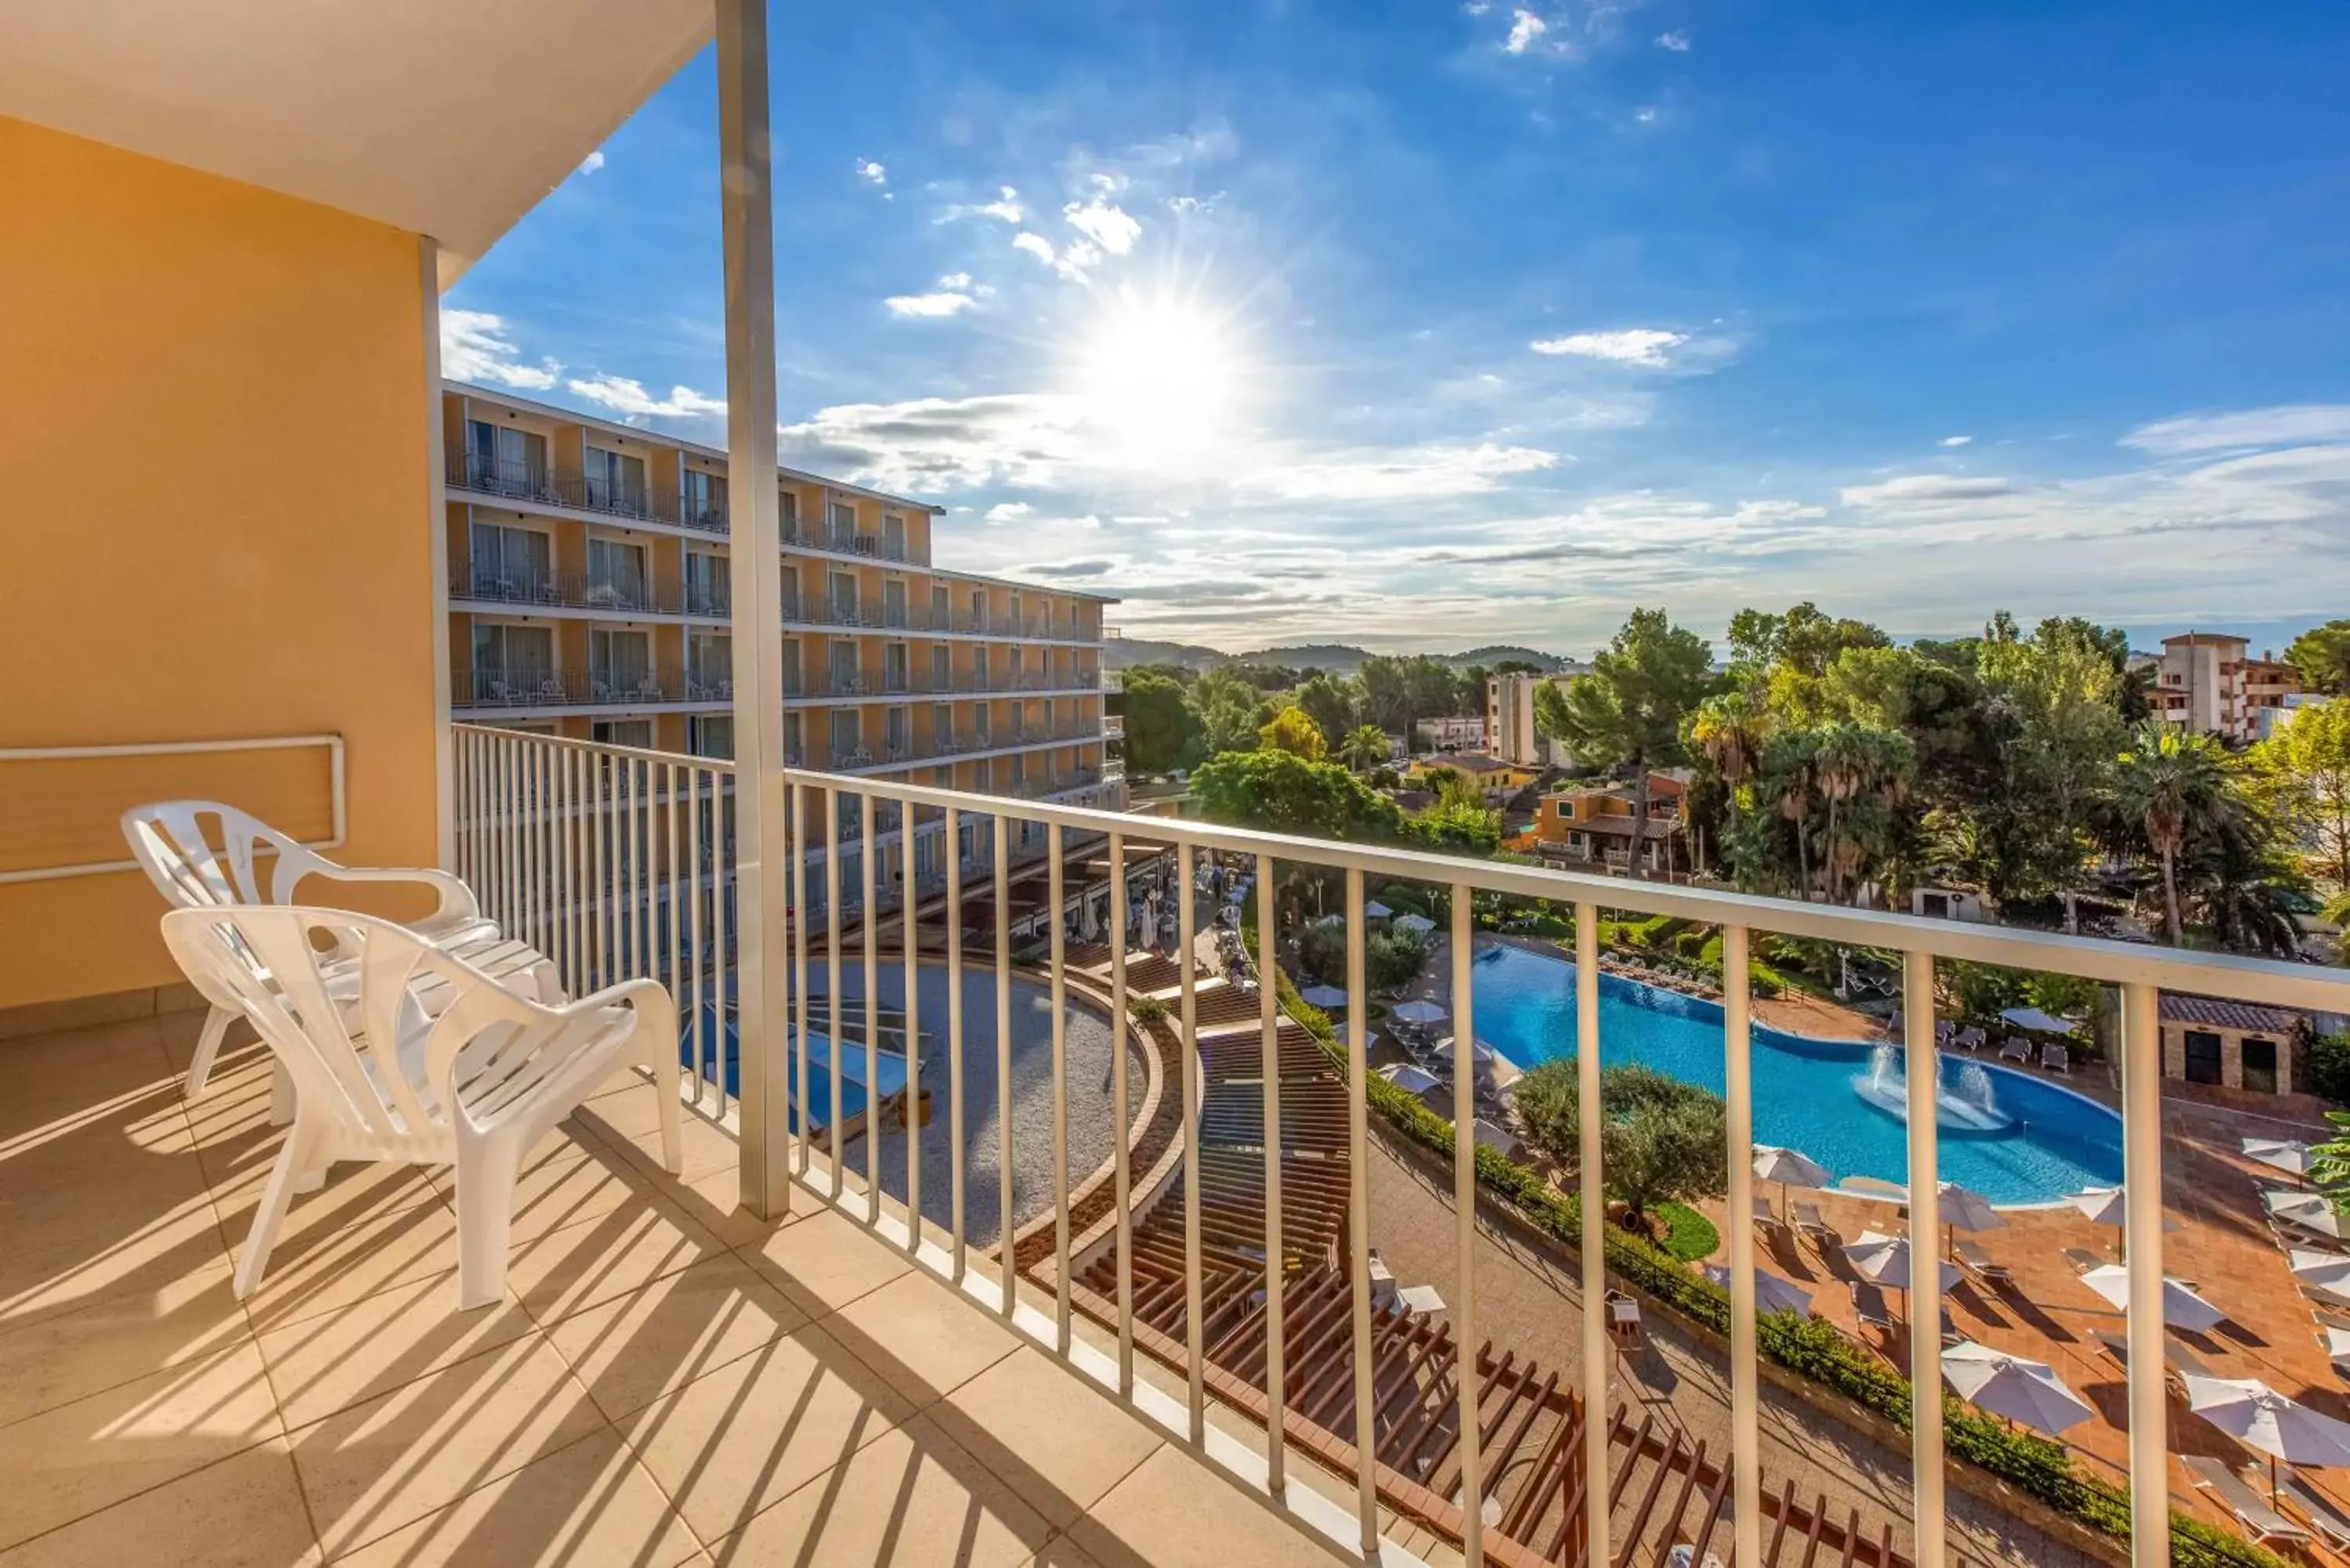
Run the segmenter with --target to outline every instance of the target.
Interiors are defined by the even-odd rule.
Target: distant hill
[[[1109,639],[1103,644],[1104,666],[1114,670],[1148,663],[1170,663],[1199,671],[1236,661],[1352,675],[1357,672],[1373,651],[1347,644],[1311,644],[1272,647],[1232,655],[1200,645],[1130,637]],[[1558,656],[1514,645],[1488,645],[1463,652],[1433,656],[1456,668],[1475,664],[1488,666],[1515,659],[1551,672],[1566,667],[1569,661]]]

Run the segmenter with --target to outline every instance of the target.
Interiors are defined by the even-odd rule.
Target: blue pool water
[[[2123,1170],[2119,1119],[2102,1106],[2048,1082],[1955,1053],[1943,1055],[1939,1178],[1961,1183],[1996,1203],[2046,1202],[2087,1187],[2119,1183]],[[1878,1064],[1868,1044],[1796,1037],[1758,1025],[1752,1030],[1755,1141],[1796,1148],[1828,1168],[1836,1179],[1860,1174],[1898,1183],[1907,1179],[1907,1124],[1862,1092]],[[1474,1034],[1521,1068],[1576,1054],[1573,963],[1501,944],[1481,944],[1473,973]],[[1600,977],[1599,1034],[1603,1063],[1638,1063],[1721,1093],[1726,1085],[1721,1004],[1605,974]],[[1877,1085],[1877,1099],[1898,1106],[1903,1086],[1898,1075]]]

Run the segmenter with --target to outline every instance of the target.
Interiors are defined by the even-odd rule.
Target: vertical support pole
[[[1909,1326],[1913,1421],[1913,1506],[1916,1568],[1940,1568],[1945,1560],[1944,1449],[1940,1367],[1941,1256],[1938,1165],[1939,1064],[1935,1036],[1934,961],[1930,954],[1911,951],[1904,954],[1904,1024],[1908,1104],[1911,1281]],[[2162,1366],[2158,1346],[2155,1367]]]
[[[1609,1355],[1606,1313],[1605,1240],[1607,1228],[1601,1137],[1601,1069],[1598,1020],[1599,976],[1598,909],[1582,901],[1575,908],[1575,1005],[1579,1106],[1578,1148],[1583,1310],[1582,1342],[1584,1410],[1586,1563],[1609,1563],[1608,1460],[1607,1430]]]
[[[1063,828],[1055,822],[1048,825],[1048,902],[1051,913],[1050,961],[1051,1046],[1053,1076],[1053,1158],[1055,1211],[1055,1348],[1066,1356],[1072,1342],[1072,1317],[1068,1162],[1069,1121],[1066,1017],[1066,981],[1065,851]]]
[[[1475,1103],[1476,1055],[1473,1008],[1473,888],[1465,882],[1451,887],[1451,1024],[1453,1029],[1454,1115],[1454,1200],[1456,1215],[1456,1297],[1451,1313],[1461,1362],[1458,1375],[1462,1552],[1465,1568],[1480,1568],[1483,1562],[1483,1492],[1478,1391],[1481,1378],[1475,1316],[1474,1252],[1477,1238]]]
[[[1115,1252],[1117,1273],[1118,1393],[1130,1398],[1134,1385],[1131,1190],[1128,1118],[1130,1112],[1127,1040],[1130,1022],[1127,984],[1128,901],[1123,834],[1114,829],[1107,834],[1109,940],[1111,949],[1111,1070],[1113,1106],[1113,1207],[1116,1217]]]
[[[2158,988],[2138,982],[2122,987],[2122,1019],[2126,1244],[2129,1303],[2126,1324],[2132,1561],[2142,1568],[2159,1568],[2170,1561],[2162,1291],[2163,1260],[2162,1216],[2161,1069]]]
[[[1200,1180],[1199,1116],[1201,1108],[1202,1071],[1199,1051],[1194,946],[1196,942],[1192,853],[1188,842],[1180,846],[1179,864],[1182,876],[1179,909],[1182,988],[1181,992],[1182,1096],[1185,1325],[1188,1435],[1194,1446],[1204,1442],[1205,1416],[1202,1249]]]
[[[1734,1480],[1733,1541],[1736,1563],[1761,1563],[1759,1391],[1753,1209],[1753,1162],[1749,933],[1745,927],[1724,927],[1722,939],[1731,1293],[1731,1443]]]
[[[1255,861],[1258,920],[1263,1123],[1265,1191],[1264,1245],[1266,1423],[1268,1490],[1277,1498],[1285,1491],[1285,1262],[1284,1251],[1284,1220],[1282,1189],[1278,1036],[1278,941],[1274,857],[1259,853]]]
[[[1016,1272],[1013,1241],[1014,1231],[1014,1163],[1012,1089],[1013,1083],[1008,815],[999,809],[992,822],[996,986],[995,1026],[998,1141],[998,1216],[997,1246],[1001,1266],[1001,1314],[1008,1321],[1013,1317],[1016,1300]]]
[[[1376,1561],[1380,1546],[1377,1476],[1378,1459],[1370,1301],[1367,1103],[1368,992],[1366,975],[1365,877],[1358,867],[1347,870],[1344,916],[1347,934],[1347,1054],[1348,1235],[1356,1458],[1360,1542],[1367,1560]]]
[[[418,282],[425,404],[423,410],[428,483],[427,493],[432,625],[431,658],[434,711],[434,748],[436,865],[446,870],[456,871],[455,741],[452,730],[453,699],[449,633],[450,569],[446,489],[448,462],[443,424],[438,242],[430,236],[418,236]]]
[[[736,753],[739,1103],[741,1202],[757,1217],[773,1219],[789,1210],[789,1098],[782,1058],[770,1048],[786,1028],[788,996],[781,957],[788,847],[784,807],[780,538],[767,8],[765,0],[715,0],[728,404],[728,468],[736,608],[733,722]]]

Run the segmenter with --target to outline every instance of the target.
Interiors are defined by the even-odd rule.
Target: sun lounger
[[[2256,1542],[2280,1540],[2307,1542],[2309,1532],[2278,1512],[2225,1461],[2204,1456],[2181,1456],[2182,1461],[2198,1486],[2210,1490]]]
[[[1856,1281],[1848,1284],[1857,1323],[1864,1327],[1874,1327],[1889,1337],[1892,1332],[1892,1321],[1883,1291],[1875,1284]]]
[[[2068,1247],[2064,1250],[2063,1255],[2078,1274],[2085,1274],[2095,1269],[2106,1266],[2109,1262],[2085,1249],[2077,1247]]]
[[[1800,1234],[1812,1240],[1824,1250],[1839,1242],[1841,1237],[1825,1220],[1814,1202],[1802,1201],[1794,1205],[1794,1228]]]
[[[1999,1059],[2003,1062],[2011,1062],[2028,1066],[2033,1059],[2030,1044],[2020,1037],[2010,1037],[2001,1044],[1998,1053]]]
[[[2284,1470],[2280,1485],[2285,1505],[2308,1521],[2338,1550],[2350,1550],[2350,1515],[2317,1490],[2296,1470]]]
[[[1960,1048],[1971,1054],[1978,1052],[1987,1042],[1987,1037],[1980,1027],[1969,1025],[1960,1029],[1954,1037],[1955,1044]]]
[[[2043,1069],[2069,1076],[2069,1050],[2064,1044],[2050,1042],[2043,1046],[2040,1055],[2040,1064]]]
[[[1980,1280],[1987,1284],[2004,1285],[2013,1282],[2008,1268],[1990,1258],[1976,1242],[1965,1237],[1958,1237],[1953,1243],[1954,1251],[1960,1263]]]
[[[1783,1223],[1769,1198],[1757,1194],[1752,1199],[1752,1221],[1766,1233],[1773,1233],[1782,1229]]]

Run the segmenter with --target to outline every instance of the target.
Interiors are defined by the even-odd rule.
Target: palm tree
[[[2344,963],[2350,963],[2350,888],[2346,888],[2322,908],[2321,918],[2340,929],[2338,956]]]
[[[1365,724],[1357,727],[1345,737],[1337,748],[1338,759],[1357,771],[1367,771],[1388,759],[1391,750],[1388,734],[1377,725]]]
[[[2208,827],[2222,806],[2225,755],[2210,738],[2148,724],[2118,760],[2115,783],[2116,805],[2126,818],[2138,826],[2159,863],[2168,942],[2177,947],[2183,940],[2178,879],[2178,859],[2189,836]]]
[[[1819,792],[1827,804],[1828,892],[1832,901],[1841,898],[1842,857],[1835,853],[1839,841],[1838,822],[1841,805],[1859,794],[1869,784],[1873,755],[1869,733],[1857,724],[1844,721],[1828,726],[1818,735],[1813,766]]]
[[[1811,812],[1814,775],[1815,736],[1808,731],[1778,733],[1767,742],[1762,754],[1763,772],[1775,795],[1779,815],[1793,826],[1799,867],[1797,896],[1807,900],[1811,898],[1805,823]]]
[[[1768,732],[1768,715],[1745,691],[1736,690],[1709,699],[1697,709],[1690,728],[1690,741],[1706,756],[1728,790],[1730,819],[1734,828],[1738,820],[1740,789],[1753,771]]]

